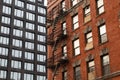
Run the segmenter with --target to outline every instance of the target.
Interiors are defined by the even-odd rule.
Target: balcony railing
[[[67,55],[62,55],[64,54],[60,53],[58,54],[57,54],[47,59],[47,67],[50,68],[54,68],[56,66],[54,65],[60,64],[64,64],[68,62],[68,58]]]

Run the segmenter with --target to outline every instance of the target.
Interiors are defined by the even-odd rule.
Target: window
[[[37,61],[44,62],[46,61],[46,56],[44,55],[37,54]]]
[[[3,0],[4,3],[11,4],[12,2],[12,0]]]
[[[34,24],[26,22],[26,29],[34,30],[35,26]]]
[[[110,72],[110,68],[109,59],[109,55],[105,55],[103,56],[102,57],[102,69],[103,75],[109,74]]]
[[[34,43],[29,42],[25,42],[25,48],[34,50]]]
[[[2,17],[2,23],[9,24],[10,24],[10,18],[3,16]]]
[[[37,46],[37,50],[42,52],[46,52],[46,48],[45,45],[38,44]]]
[[[46,28],[42,26],[38,26],[38,30],[37,28],[38,32],[45,33],[46,33]]]
[[[22,37],[23,33],[23,31],[15,29],[13,29],[13,35],[15,36]]]
[[[37,71],[40,72],[46,72],[46,67],[42,65],[37,65]]]
[[[2,12],[6,14],[11,14],[11,8],[7,6],[3,6],[3,8]]]
[[[24,14],[25,13],[21,10],[17,9],[15,9],[14,14],[15,16],[23,18]]]
[[[91,31],[87,33],[86,34],[86,45],[85,50],[88,50],[93,48],[93,41],[92,32]]]
[[[67,71],[64,71],[62,74],[63,78],[62,76],[63,79],[61,80],[67,80]]]
[[[8,48],[6,48],[0,47],[0,55],[8,56]]]
[[[78,3],[82,1],[83,0],[72,0],[72,6],[74,6]]]
[[[27,12],[26,13],[26,19],[34,21],[35,19],[35,14],[34,14]]]
[[[2,26],[1,27],[1,33],[8,34],[8,36],[10,32],[10,28],[9,28]]]
[[[7,59],[1,59],[0,57],[0,66],[5,67],[7,67]]]
[[[74,30],[78,28],[79,27],[78,18],[78,14],[74,16],[73,17],[73,28]]]
[[[27,39],[31,39],[34,40],[34,33],[26,32],[25,31],[25,36]]]
[[[79,39],[77,39],[73,41],[74,54],[76,56],[80,54],[80,46]]]
[[[62,52],[65,57],[67,54],[67,46],[65,44],[62,48]]]
[[[37,76],[37,80],[46,80],[46,77],[44,76]]]
[[[24,2],[23,2],[20,0],[15,0],[15,4],[16,6],[24,8]]]
[[[88,64],[88,80],[94,80],[95,78],[95,66],[94,61],[89,61]]]
[[[37,40],[42,42],[46,42],[46,36],[41,35],[37,35]]]
[[[84,21],[85,23],[91,20],[90,11],[90,5],[89,5],[85,7],[84,10]]]
[[[34,69],[34,64],[30,63],[26,63],[25,61],[24,65],[24,69],[27,70],[33,71]]]
[[[9,43],[9,38],[0,36],[0,43],[3,44],[8,45]]]
[[[65,11],[66,10],[66,6],[65,1],[66,0],[62,1],[61,5],[62,9],[62,11]]]
[[[29,4],[27,4],[27,9],[30,10],[35,11],[35,5]]]
[[[29,52],[25,52],[25,59],[34,60],[34,53]]]
[[[97,13],[100,14],[104,12],[104,1],[102,0],[96,0],[97,4]]]
[[[11,60],[11,67],[14,68],[21,69],[21,63],[22,62],[18,61]]]
[[[24,80],[33,80],[33,75],[31,74],[24,74]]]
[[[99,27],[99,33],[100,43],[103,43],[107,41],[107,36],[106,29],[106,25],[104,24],[100,26]]]
[[[18,50],[12,50],[12,57],[16,57],[21,58],[22,56],[22,51]]]
[[[13,46],[20,47],[22,47],[22,41],[21,40],[13,39]]]
[[[0,71],[0,78],[5,79],[6,79],[7,73],[7,71],[1,70]]]
[[[81,66],[77,66],[73,68],[75,69],[74,70],[75,80],[81,80],[80,67]]]
[[[46,22],[46,18],[42,16],[38,16],[38,22],[41,23],[45,24]]]
[[[45,14],[46,14],[46,9],[38,6],[38,13]]]
[[[14,26],[23,27],[23,21],[15,19],[14,20]]]
[[[67,34],[66,23],[67,22],[63,22],[62,25],[63,34],[66,35]]]
[[[11,72],[10,79],[13,80],[21,80],[21,73],[17,72]]]

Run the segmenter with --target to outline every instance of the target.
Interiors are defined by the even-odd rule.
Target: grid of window
[[[40,72],[46,72],[46,67],[43,65],[37,65],[37,71]]]
[[[85,23],[91,20],[90,11],[90,5],[89,5],[85,7],[84,10],[84,21]]]
[[[46,14],[46,9],[41,7],[38,7],[38,13],[45,14]]]
[[[64,71],[62,74],[63,78],[62,76],[63,79],[61,80],[67,80],[67,71]]]
[[[62,1],[61,6],[62,10],[65,11],[66,10],[66,6],[65,1],[66,0]]]
[[[22,41],[21,40],[13,39],[13,46],[20,47],[22,47]]]
[[[3,44],[8,45],[9,43],[9,38],[0,36],[0,43]]]
[[[4,3],[11,4],[12,2],[12,0],[3,0]]]
[[[34,43],[29,42],[25,42],[25,48],[34,50]]]
[[[38,22],[41,23],[45,24],[46,22],[46,18],[42,16],[38,16]]]
[[[45,33],[46,33],[46,28],[42,26],[38,26],[38,30],[37,28],[38,32]]]
[[[35,5],[29,4],[27,4],[27,9],[30,10],[35,11]]]
[[[99,27],[99,33],[100,37],[99,35],[100,41],[100,43],[103,43],[107,41],[107,36],[106,29],[106,25],[104,24],[100,26]]]
[[[35,26],[34,24],[26,22],[26,29],[34,30]]]
[[[35,2],[35,0],[29,0],[27,1]]]
[[[34,53],[29,52],[25,52],[25,59],[34,60]]]
[[[41,35],[37,35],[37,40],[41,42],[46,42],[46,36]]]
[[[14,26],[23,27],[23,21],[15,19],[14,20]]]
[[[10,28],[9,28],[2,26],[1,27],[1,31],[0,29],[1,33],[8,34],[10,33]]]
[[[78,18],[78,14],[74,16],[73,16],[72,20],[73,18],[73,28],[74,30],[78,28],[79,27]]]
[[[73,41],[74,54],[75,56],[80,54],[80,46],[79,39],[77,39]]]
[[[15,4],[16,6],[24,8],[24,2],[23,2],[20,0],[15,0]]]
[[[0,55],[8,56],[8,48],[6,48],[0,47]]]
[[[17,29],[13,29],[13,35],[15,36],[22,37],[23,33],[23,31]]]
[[[0,71],[0,78],[5,79],[6,79],[7,73],[7,71],[1,70]]]
[[[102,67],[103,75],[109,74],[110,72],[110,66],[109,55],[106,55],[102,56]]]
[[[67,54],[67,46],[65,44],[62,48],[62,52],[65,57]]]
[[[21,62],[19,61],[11,60],[11,67],[14,68],[21,69]]]
[[[37,61],[44,62],[46,61],[46,56],[44,55],[37,54]]]
[[[92,32],[90,32],[86,34],[86,42],[89,43],[93,41],[92,34]]]
[[[88,64],[88,80],[92,80],[90,79],[94,80],[95,78],[95,66],[94,61],[89,61]]]
[[[33,71],[34,69],[34,64],[30,63],[26,63],[25,61],[24,65],[24,69],[27,70]]]
[[[34,40],[34,33],[26,32],[25,31],[25,36],[27,39],[31,39]]]
[[[21,80],[21,73],[17,72],[11,72],[10,77],[11,80]]]
[[[16,57],[21,58],[22,56],[22,51],[18,50],[14,50],[13,48],[12,53],[12,57]]]
[[[11,8],[7,6],[3,6],[2,12],[6,14],[11,14]]]
[[[14,14],[15,16],[23,18],[24,14],[25,13],[21,10],[17,9],[15,9]]]
[[[26,19],[34,21],[35,19],[35,14],[34,14],[27,12],[26,13]]]
[[[3,16],[2,17],[2,23],[9,24],[10,24],[10,18]]]
[[[102,0],[96,0],[97,4],[97,10],[98,14],[100,14],[104,12],[104,1]]]
[[[33,80],[33,75],[31,74],[24,74],[24,80]]]
[[[67,33],[66,22],[63,22],[62,25],[62,30],[64,35],[68,34]]]
[[[44,76],[37,76],[37,80],[46,80],[46,77]]]
[[[80,66],[76,66],[75,68],[74,66],[74,70],[75,80],[81,80],[80,70]]]
[[[7,59],[1,59],[0,57],[0,66],[5,67],[7,67]]]
[[[42,52],[46,52],[46,48],[45,45],[38,44],[37,46],[37,50]]]

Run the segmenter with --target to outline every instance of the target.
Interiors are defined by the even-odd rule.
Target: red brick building
[[[120,80],[120,28],[120,0],[48,0],[48,11],[47,24],[48,36],[47,40],[48,48],[48,58],[47,60],[48,80]]]

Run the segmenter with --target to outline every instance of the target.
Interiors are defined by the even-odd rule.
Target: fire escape
[[[55,77],[60,66],[66,65],[68,62],[68,58],[66,54],[63,55],[62,50],[61,52],[57,52],[56,49],[57,45],[58,47],[58,43],[59,43],[67,38],[67,35],[61,27],[57,27],[56,25],[57,23],[62,17],[65,13],[66,12],[62,11],[62,9],[60,5],[57,5],[55,9],[56,10],[53,10],[49,13],[47,19],[48,17],[47,22],[47,26],[52,26],[52,30],[51,33],[48,34],[47,40],[47,44],[51,46],[52,47],[52,51],[50,52],[52,52],[52,56],[47,59],[47,68],[51,69],[53,72],[52,80],[54,80],[54,76]]]

